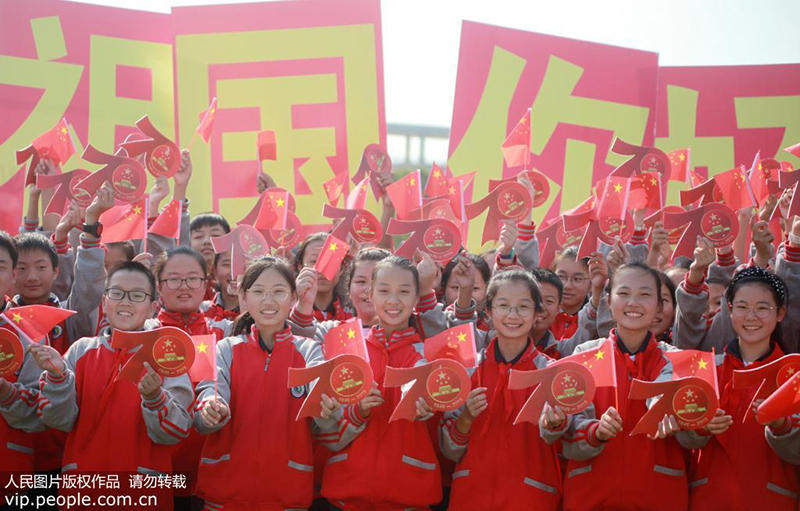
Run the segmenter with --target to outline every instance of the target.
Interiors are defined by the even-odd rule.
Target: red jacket
[[[173,469],[176,473],[186,474],[187,478],[186,489],[176,490],[177,495],[185,496],[192,495],[197,478],[197,472],[200,461],[201,453],[205,437],[192,429],[187,439],[176,446],[172,457]],[[217,339],[221,340],[225,337],[223,321],[217,321],[199,312],[190,314],[185,320],[182,314],[169,312],[163,309],[158,312],[157,318],[163,326],[171,326],[176,327],[191,335],[201,335],[216,334]]]
[[[320,310],[315,307],[313,309],[313,316],[318,322],[330,320],[336,320],[342,322],[352,318],[354,315],[343,306],[340,299],[335,298],[327,310]]]
[[[187,436],[190,424],[188,411],[193,395],[188,377],[164,378],[162,395],[152,402],[144,402],[135,383],[128,381],[114,381],[120,369],[133,355],[133,351],[112,349],[108,335],[91,338],[84,338],[72,345],[65,358],[67,369],[62,376],[54,377],[45,372],[41,378],[41,401],[39,414],[44,424],[68,432],[63,459],[63,470],[114,472],[168,473],[172,470],[170,445],[178,442]]]
[[[651,334],[636,354],[630,354],[616,335],[616,330],[611,330],[610,337],[615,345],[615,359],[618,387],[598,387],[591,407],[574,415],[569,431],[563,438],[564,455],[569,459],[564,487],[564,510],[637,509],[674,511],[688,508],[688,494],[684,451],[674,436],[663,440],[652,440],[643,434],[630,436],[631,431],[647,410],[646,400],[627,400],[632,378],[648,381],[671,379],[672,368],[663,352],[672,348],[667,345],[659,345]],[[610,407],[615,406],[615,392],[619,402],[619,412],[623,421],[623,431],[607,442],[600,442],[595,435],[599,417]],[[594,348],[605,340],[598,340],[580,345],[576,352]]]
[[[229,420],[220,427],[208,430],[197,416],[194,426],[207,434],[198,475],[197,494],[206,500],[207,509],[244,510],[282,510],[288,508],[308,508],[312,501],[312,421],[308,418],[295,420],[308,392],[306,387],[287,388],[288,369],[305,367],[324,361],[321,346],[312,340],[293,336],[288,328],[275,335],[275,343],[271,353],[262,347],[256,330],[247,335],[226,338],[217,345],[219,375],[216,391],[213,382],[202,382],[198,387],[197,412],[203,402],[216,394],[227,401],[230,409]]]
[[[574,335],[578,329],[579,313],[572,315],[565,312],[559,312],[550,327],[550,330],[553,334],[556,340],[568,339]]]
[[[211,300],[202,302],[201,309],[205,316],[214,320],[227,320],[234,321],[240,314],[240,310],[238,306],[233,309],[226,309],[222,300],[221,293],[217,293]]]
[[[14,488],[5,489],[7,481],[6,476],[10,472],[30,474],[34,472],[34,452],[37,433],[28,433],[22,430],[10,426],[4,417],[0,417],[0,484],[0,497],[15,493]],[[24,388],[14,388],[0,403],[0,407],[7,408],[19,400],[19,406],[26,406],[30,409],[35,409],[37,402],[37,394]],[[12,384],[17,382],[18,376],[15,374],[4,378]]]
[[[413,328],[393,332],[387,340],[382,329],[375,327],[368,333],[367,344],[371,368],[385,401],[381,406],[373,408],[364,430],[350,445],[329,459],[324,475],[322,493],[333,505],[348,510],[388,510],[430,506],[441,501],[441,477],[435,449],[425,422],[400,420],[389,423],[389,419],[401,397],[400,387],[383,388],[386,366],[401,368],[411,367],[422,358],[422,343]]]
[[[752,509],[793,510],[797,508],[797,496],[800,491],[798,467],[782,461],[766,441],[764,426],[758,423],[750,410],[750,403],[758,387],[740,390],[732,389],[733,370],[745,369],[739,350],[738,341],[734,340],[726,348],[724,356],[718,356],[718,379],[721,396],[720,408],[733,417],[733,423],[725,433],[710,437],[704,448],[694,452],[690,470],[690,508],[701,510],[748,510]],[[770,354],[745,367],[749,369],[764,365],[780,358],[785,354],[776,344]]]
[[[517,360],[507,363],[499,356],[496,337],[485,350],[485,357],[472,378],[472,388],[482,385],[487,388],[489,407],[473,422],[470,435],[466,438],[454,430],[456,420],[454,416],[446,420],[443,440],[461,444],[467,449],[454,471],[450,507],[455,510],[531,510],[556,511],[560,505],[562,489],[561,475],[555,446],[546,444],[540,436],[539,426],[527,422],[514,425],[514,419],[534,389],[508,390],[509,369],[528,371],[546,367],[548,358],[529,345]]]

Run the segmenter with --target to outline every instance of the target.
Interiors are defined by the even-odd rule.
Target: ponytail
[[[233,324],[232,332],[231,336],[236,336],[249,333],[255,323],[252,317],[249,312],[244,312],[238,316],[235,320]]]

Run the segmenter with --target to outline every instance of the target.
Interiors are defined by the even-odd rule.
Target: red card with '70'
[[[768,364],[753,369],[735,370],[733,374],[733,390],[741,390],[753,387],[758,387],[748,408],[751,411],[754,400],[767,398],[797,373],[800,373],[800,354],[788,354]]]
[[[534,390],[515,419],[514,424],[525,422],[538,423],[545,401],[553,407],[558,406],[567,414],[573,414],[582,410],[589,406],[594,398],[596,387],[591,372],[578,362],[567,362],[556,365],[552,365],[546,368],[532,371],[523,371],[511,370],[508,383],[509,389],[521,389],[536,386]]]
[[[633,429],[630,435],[643,434],[654,436],[658,433],[658,426],[665,416],[674,416],[681,430],[696,430],[705,427],[714,417],[719,405],[715,390],[705,379],[698,377],[686,377],[670,381],[652,382],[634,379],[631,384],[629,395],[630,400],[642,400],[653,397],[661,396],[644,415]]]
[[[55,188],[52,197],[46,206],[45,214],[55,213],[61,215],[65,212],[69,203],[74,200],[77,202],[78,197],[75,193],[75,187],[80,181],[89,176],[91,172],[85,169],[76,169],[72,171],[55,175],[36,174],[36,185],[40,190],[52,188]]]
[[[146,135],[152,138],[148,139],[126,142],[121,145],[132,158],[145,153],[145,164],[149,172],[155,177],[165,177],[170,178],[176,174],[180,166],[181,155],[178,146],[158,131],[153,125],[147,115],[136,122],[136,126]]]
[[[478,201],[465,206],[466,218],[472,219],[480,215],[484,210],[488,210],[481,243],[498,240],[500,235],[499,222],[503,220],[511,220],[518,222],[527,219],[531,213],[533,201],[527,188],[516,182],[504,182],[499,185],[485,197]]]
[[[459,362],[446,358],[442,358],[433,362],[410,368],[399,368],[387,367],[384,382],[384,387],[397,387],[413,381],[413,384],[400,401],[391,416],[389,422],[401,419],[413,421],[416,415],[416,403],[420,397],[424,398],[433,412],[441,412],[455,409],[465,403],[471,389],[471,380],[464,366]]]
[[[383,231],[380,222],[373,214],[366,210],[360,209],[346,209],[336,208],[326,203],[323,208],[323,215],[324,217],[339,221],[331,232],[336,238],[345,239],[349,233],[358,243],[376,244],[383,238]]]
[[[270,249],[264,237],[255,227],[248,225],[238,225],[234,230],[223,236],[212,238],[212,244],[216,253],[221,253],[231,249],[231,265],[232,277],[237,277],[245,272],[247,265],[254,259],[261,256],[269,255]]]
[[[0,377],[8,379],[15,374],[18,369],[22,366],[24,353],[22,344],[18,336],[15,333],[0,327]]]
[[[736,213],[726,205],[713,203],[688,211],[672,213],[664,212],[663,219],[664,228],[669,230],[676,229],[688,224],[674,250],[672,258],[682,256],[692,257],[696,243],[696,239],[698,235],[708,238],[717,249],[730,245],[737,236],[739,229],[739,223]]]
[[[386,232],[391,235],[401,235],[411,233],[410,237],[395,251],[397,255],[411,259],[417,249],[429,253],[436,262],[449,262],[460,250],[462,243],[461,233],[457,226],[444,218],[435,218],[435,219],[416,221],[404,221],[391,219]]]
[[[128,349],[141,346],[122,368],[115,381],[126,379],[138,384],[144,369],[143,363],[148,362],[155,372],[164,377],[176,377],[187,373],[193,365],[195,358],[195,347],[190,336],[183,331],[175,327],[163,327],[157,329],[146,331],[129,332],[114,330],[111,342],[112,347],[116,349]]]
[[[363,329],[360,319],[353,318],[340,324],[326,333],[324,341],[324,347],[326,362],[310,367],[289,369],[288,386],[292,388],[318,380],[305,400],[298,414],[297,419],[305,417],[316,417],[320,416],[322,393],[342,404],[355,404],[365,397],[373,386],[373,374],[369,361],[366,343],[363,337]]]
[[[125,151],[121,149],[113,155],[100,152],[90,144],[85,148],[82,158],[89,162],[106,166],[79,182],[75,187],[75,191],[79,206],[88,207],[99,188],[107,181],[111,182],[116,200],[125,203],[131,203],[138,200],[144,195],[147,183],[147,177],[141,164],[134,159],[123,156]]]

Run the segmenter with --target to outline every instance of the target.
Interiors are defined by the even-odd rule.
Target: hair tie
[[[730,288],[732,289],[735,284],[745,278],[750,278],[757,279],[768,284],[769,286],[773,288],[782,303],[786,303],[787,291],[785,283],[773,273],[758,266],[750,266],[736,273],[731,281]]]

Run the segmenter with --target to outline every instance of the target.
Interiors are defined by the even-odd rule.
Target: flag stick
[[[40,343],[34,341],[12,321],[7,317],[5,313],[0,313],[0,317],[1,317],[17,331],[19,335],[28,341],[31,345]],[[51,368],[56,371],[56,372],[60,378],[64,378],[64,374],[59,369],[55,367],[51,360],[48,360]]]
[[[197,135],[197,131],[196,129],[189,144],[187,148],[188,151],[191,152],[192,147],[196,139]]]

